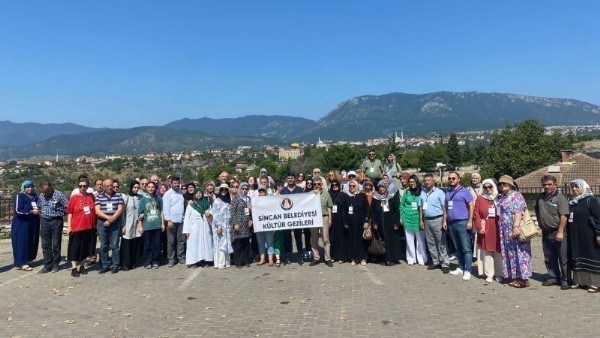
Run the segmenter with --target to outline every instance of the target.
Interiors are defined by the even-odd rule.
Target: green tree
[[[505,173],[515,178],[522,176],[532,171],[551,164],[557,161],[560,155],[560,150],[565,149],[573,149],[575,138],[571,135],[562,135],[558,132],[548,135],[544,135],[544,126],[536,120],[527,120],[514,126],[507,125],[503,130],[494,133],[490,140],[490,145],[486,152],[481,169],[482,177],[493,177],[497,178]]]
[[[403,154],[399,162],[400,162],[401,167],[406,168],[418,168],[420,163],[422,154],[421,151],[417,150],[412,150]]]
[[[475,154],[469,143],[470,142],[465,142],[465,144],[463,148],[462,149],[462,161],[465,162],[470,162],[474,160],[475,156]]]
[[[447,163],[449,158],[446,153],[446,149],[441,143],[437,143],[433,146],[427,145],[422,150],[422,156],[419,165],[421,169],[431,170],[435,169],[437,163]]]
[[[485,145],[482,143],[480,143],[476,145],[474,151],[474,158],[475,164],[479,165],[482,164],[486,154],[487,149]]]
[[[360,152],[356,148],[346,144],[341,145],[332,145],[327,150],[319,149],[314,152],[317,166],[323,170],[353,170],[359,167],[362,162],[363,158]]]
[[[448,142],[446,145],[446,151],[448,158],[449,165],[455,167],[459,167],[462,163],[462,154],[458,142],[457,135],[454,133],[452,133],[449,138]]]

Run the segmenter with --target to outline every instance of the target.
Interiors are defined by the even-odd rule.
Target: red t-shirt
[[[71,230],[74,232],[86,230],[95,228],[96,224],[95,205],[94,197],[91,193],[86,195],[71,195],[66,213],[71,214]]]

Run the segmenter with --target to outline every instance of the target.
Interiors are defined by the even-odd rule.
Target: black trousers
[[[234,240],[232,244],[233,248],[233,264],[237,266],[243,266],[249,263],[248,257],[249,247],[249,238],[239,238]]]
[[[558,282],[570,280],[567,268],[568,261],[567,246],[567,234],[565,233],[562,241],[556,241],[557,230],[543,230],[543,234],[542,241],[545,264],[549,278],[558,281]]]
[[[62,217],[57,217],[53,218],[40,218],[40,235],[42,243],[43,259],[45,269],[50,269],[54,266],[58,267],[60,263],[61,253],[61,246],[63,226],[64,221]]]
[[[143,241],[142,237],[136,237],[138,238],[128,239],[122,238],[120,251],[121,257],[121,263],[122,267],[133,268],[142,263],[143,251]]]
[[[300,229],[286,230],[283,231],[284,239],[284,254],[286,259],[291,259],[293,250],[292,239],[292,230],[293,232],[297,251],[301,256],[303,251],[303,246],[302,237],[303,229],[299,228]]]
[[[143,241],[144,250],[143,261],[144,266],[155,265],[159,265],[161,257],[160,251],[161,241],[161,229],[156,229],[154,230],[148,230],[144,231],[142,235]]]

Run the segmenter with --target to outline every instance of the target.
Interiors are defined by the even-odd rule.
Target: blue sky
[[[600,2],[596,1],[319,1],[91,1],[0,1],[0,119],[16,122],[69,122],[98,127],[130,127],[144,125],[162,125],[181,118],[232,117],[253,114],[300,116],[315,119],[322,117],[342,101],[355,96],[395,92],[422,93],[437,91],[469,91],[502,92],[577,99],[600,105]]]

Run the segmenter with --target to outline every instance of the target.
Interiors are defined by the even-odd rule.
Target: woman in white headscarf
[[[500,237],[498,232],[496,199],[498,195],[498,191],[495,182],[491,179],[487,179],[482,182],[482,193],[477,198],[475,204],[473,217],[474,227],[477,231],[477,262],[478,274],[481,276],[486,275],[486,283],[491,283],[496,272],[500,274],[502,270],[502,261],[500,243]],[[501,280],[499,276],[497,280]]]
[[[574,197],[570,202],[570,213],[568,222],[570,258],[573,274],[573,283],[572,288],[579,288],[586,285],[589,293],[598,293],[600,284],[600,204],[594,196],[589,185],[583,179],[576,179],[570,182],[571,191]]]

